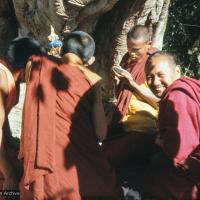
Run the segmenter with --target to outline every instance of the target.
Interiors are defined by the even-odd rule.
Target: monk
[[[69,37],[64,38],[63,43],[63,45],[61,55],[61,60],[62,62],[70,65],[71,66],[78,68],[81,72],[93,85],[95,97],[93,113],[93,120],[95,127],[96,136],[97,136],[100,143],[106,138],[107,134],[107,129],[106,118],[102,102],[101,86],[102,78],[98,75],[96,73],[92,72],[90,67],[91,67],[95,60],[95,56],[90,56],[95,52],[93,52],[95,48],[95,44],[92,38],[87,34],[81,31],[75,31],[68,36]],[[79,45],[75,49],[74,45]],[[91,48],[87,48],[90,44]]]
[[[160,136],[158,142],[162,148],[162,152],[155,156],[147,170],[144,185],[144,194],[145,192],[148,198],[150,196],[154,199],[199,199],[200,167],[200,161],[199,157],[200,153],[200,148],[199,144],[200,138],[200,133],[199,129],[200,125],[200,82],[191,78],[185,77],[181,77],[180,68],[176,64],[172,55],[164,52],[158,52],[150,57],[145,67],[148,85],[156,96],[162,99],[160,102],[159,123],[159,134]]]
[[[104,152],[112,163],[121,170],[124,167],[129,166],[130,162],[141,163],[139,169],[142,169],[141,165],[145,166],[147,162],[157,149],[157,148],[154,142],[157,130],[157,111],[159,98],[158,98],[151,92],[146,83],[146,79],[144,69],[145,64],[150,54],[158,50],[151,47],[151,43],[150,34],[147,27],[142,25],[138,25],[132,28],[131,28],[127,35],[127,45],[128,51],[123,58],[121,62],[121,67],[127,70],[126,73],[122,72],[123,73],[116,72],[113,67],[113,72],[120,82],[117,91],[117,101],[116,108],[111,121],[108,138],[104,143]]]
[[[14,141],[14,137],[13,139],[12,136],[10,129],[9,130],[8,114],[10,110],[16,103],[17,99],[17,95],[14,78],[12,74],[6,66],[7,64],[2,61],[1,60],[0,67],[0,88],[0,102],[1,116],[0,120],[1,124],[0,135],[0,141],[1,146],[0,151],[0,169],[2,174],[1,175],[1,190],[16,189],[18,189],[17,182],[16,170],[13,165],[13,161],[10,157],[8,152],[11,151],[10,143],[13,143],[10,141]],[[17,154],[15,154],[16,158],[14,159],[17,159]],[[13,147],[15,146],[11,146],[14,151]]]
[[[1,179],[4,179],[3,184],[3,188],[0,189],[7,190],[18,190],[19,182],[22,172],[22,168],[21,164],[17,158],[17,156],[19,149],[19,143],[18,139],[13,137],[10,128],[8,119],[8,115],[13,106],[18,103],[19,96],[20,82],[24,82],[23,75],[24,71],[19,68],[12,68],[12,60],[1,60],[0,63],[0,114],[1,112],[0,119],[0,169],[2,173]],[[9,198],[12,199],[11,195]],[[39,52],[41,52],[40,48]]]
[[[106,131],[105,125],[101,123],[97,124],[97,119],[105,117],[101,110],[102,106],[97,104],[101,102],[96,89],[97,78],[89,79],[83,69],[85,64],[91,64],[95,47],[94,40],[86,32],[73,32],[68,35],[64,42],[62,53],[63,59],[59,59],[45,54],[37,55],[30,55],[26,57],[26,72],[27,88],[24,106],[22,144],[22,149],[20,157],[23,159],[24,172],[21,184],[21,199],[61,199],[76,200],[89,199],[93,200],[100,199],[121,199],[121,191],[117,183],[114,171],[102,154],[101,149],[98,143],[105,137]],[[16,50],[20,39],[15,39],[12,44],[13,48],[13,55],[17,55]],[[64,63],[69,53],[74,55],[69,64]],[[31,42],[27,41],[27,45],[31,46]],[[25,53],[21,50],[20,55]],[[25,65],[20,67],[25,69]],[[16,66],[14,62],[12,66]]]

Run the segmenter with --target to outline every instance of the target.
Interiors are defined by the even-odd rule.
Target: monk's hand
[[[119,85],[120,81],[120,79],[116,76],[114,76],[114,81],[115,85]]]
[[[125,82],[127,85],[131,86],[132,82],[134,82],[132,75],[127,71],[122,72],[120,73],[113,70],[113,72],[114,76],[120,80],[121,82]]]
[[[111,72],[112,77],[114,81],[115,86],[116,85],[119,85],[120,81],[120,80],[116,75],[115,71],[111,68],[110,72]]]

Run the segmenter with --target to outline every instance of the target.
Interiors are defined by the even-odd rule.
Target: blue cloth
[[[61,43],[63,42],[59,40],[56,40],[52,41],[48,44],[50,48],[52,48],[61,47],[63,43]]]

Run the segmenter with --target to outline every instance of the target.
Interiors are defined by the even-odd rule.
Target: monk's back
[[[24,109],[27,114],[24,119],[24,137],[26,141],[24,150],[31,146],[32,152],[24,151],[24,160],[25,176],[24,181],[25,185],[34,182],[34,193],[38,197],[53,198],[60,195],[70,200],[79,200],[83,198],[93,198],[102,197],[108,199],[120,199],[120,194],[116,179],[114,172],[108,162],[103,156],[96,136],[92,118],[93,98],[93,88],[90,82],[80,70],[74,67],[54,61],[51,57],[44,56],[40,57],[32,57],[33,67],[31,77],[27,87],[27,94]],[[45,190],[40,189],[40,184],[45,184]],[[29,121],[33,122],[31,126],[27,123]],[[36,161],[37,165],[33,165]],[[30,111],[33,114],[29,115]],[[37,121],[41,122],[38,125]],[[44,179],[37,177],[44,177]]]
[[[60,70],[61,74],[58,76],[57,83],[67,86],[67,91],[58,88],[56,102],[56,135],[58,136],[56,139],[57,155],[61,155],[58,159],[58,168],[63,169],[59,171],[60,175],[64,178],[60,179],[61,185],[66,185],[65,189],[69,190],[76,187],[75,195],[80,192],[81,196],[87,197],[91,196],[96,197],[110,197],[117,196],[118,191],[114,189],[116,185],[116,179],[111,167],[103,156],[96,136],[92,118],[93,96],[93,88],[90,82],[86,78],[83,73],[74,67],[67,65],[61,65]],[[66,75],[64,80],[62,73]]]

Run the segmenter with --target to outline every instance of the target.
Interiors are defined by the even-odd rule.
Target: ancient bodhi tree
[[[73,30],[83,30],[89,33],[94,37],[96,44],[96,62],[94,68],[96,72],[103,76],[104,80],[104,88],[107,93],[111,86],[110,67],[119,63],[126,50],[126,35],[131,26],[138,24],[145,24],[151,29],[152,35],[153,46],[160,48],[162,47],[163,37],[165,30],[170,0],[56,0],[52,1],[46,0],[21,0],[19,1],[3,0],[4,2],[0,8],[1,16],[0,16],[5,22],[0,29],[3,30],[8,30],[14,36],[17,28],[10,23],[13,21],[6,22],[6,16],[2,17],[5,13],[12,12],[12,18],[16,17],[18,25],[18,31],[20,35],[31,35],[38,39],[42,44],[47,45],[47,38],[50,33],[51,27],[52,25],[59,36],[64,35]],[[0,41],[3,46],[7,45],[7,41]],[[1,33],[1,35],[7,33]]]

